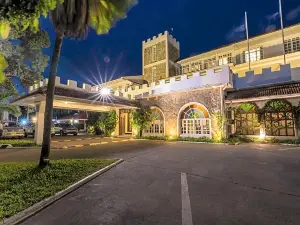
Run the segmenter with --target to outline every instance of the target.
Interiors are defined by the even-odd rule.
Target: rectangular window
[[[152,60],[153,62],[157,61],[157,55],[156,46],[153,46],[152,49]]]
[[[153,67],[152,70],[152,82],[155,82],[156,80],[156,67]]]
[[[262,59],[263,59],[263,48],[261,47],[259,48],[251,49],[250,51],[250,62],[258,61]],[[249,52],[247,51],[245,51],[244,54],[244,62],[249,62]]]
[[[230,53],[228,54],[226,54],[219,56],[219,65],[226,65],[232,62],[232,54]]]
[[[183,74],[189,73],[190,71],[190,65],[188,64],[186,65],[184,65],[183,68]]]
[[[297,38],[288,39],[290,40],[285,40],[284,45],[285,49],[285,53],[288,54],[295,52],[300,51],[300,37],[295,37]]]

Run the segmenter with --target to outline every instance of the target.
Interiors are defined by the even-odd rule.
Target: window
[[[152,60],[153,62],[157,61],[157,55],[156,46],[153,46],[152,49]]]
[[[230,53],[228,54],[227,54],[219,56],[219,65],[226,65],[232,62],[232,54]]]
[[[211,135],[211,120],[209,119],[209,115],[207,110],[201,105],[196,104],[192,104],[184,109],[180,114],[181,136],[198,137],[204,136],[206,137],[210,137]]]
[[[259,135],[260,133],[260,127],[258,121],[257,106],[253,103],[242,103],[237,109],[235,113],[236,130],[237,134],[242,135]]]
[[[261,47],[259,48],[251,49],[250,51],[250,62],[258,61],[262,59],[263,59],[263,48]],[[245,51],[244,54],[244,62],[249,62],[249,52],[247,51]]]
[[[284,45],[286,55],[287,54],[295,52],[300,51],[300,39],[298,36],[297,38],[289,39],[290,40],[285,40]]]
[[[263,117],[265,125],[266,131],[266,135],[273,136],[293,136],[295,135],[294,130],[294,120],[292,111],[293,111],[292,105],[287,101],[285,100],[272,100],[268,102],[267,102],[264,108],[263,109],[264,113]]]
[[[212,68],[216,66],[216,57],[215,57],[208,59],[204,61],[204,69],[208,69]]]
[[[154,135],[159,136],[164,135],[164,118],[162,113],[159,109],[155,108],[153,108],[151,118],[152,118],[151,123],[144,131],[144,134],[147,135]]]
[[[156,80],[156,67],[153,67],[152,70],[152,82],[155,82]]]
[[[190,72],[190,66],[188,63],[187,65],[183,65],[182,69],[183,67],[183,72],[182,70],[183,74],[185,74]]]

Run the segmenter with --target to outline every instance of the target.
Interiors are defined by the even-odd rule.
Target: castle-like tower
[[[178,41],[167,31],[165,31],[164,34],[159,34],[157,38],[155,35],[152,39],[148,39],[147,41],[143,41],[143,74],[144,79],[148,81],[148,83],[157,82],[158,80],[165,79],[169,77],[176,76],[177,74],[177,68],[175,62],[179,59],[180,53],[180,46]]]

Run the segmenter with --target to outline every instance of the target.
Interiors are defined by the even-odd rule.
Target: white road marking
[[[181,188],[182,206],[182,225],[193,225],[192,219],[192,215],[190,201],[189,193],[188,188],[187,177],[186,173],[181,173]]]

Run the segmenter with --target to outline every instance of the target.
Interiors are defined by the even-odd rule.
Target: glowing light
[[[34,124],[37,120],[37,118],[36,117],[32,117],[32,121]]]
[[[74,123],[78,124],[76,123],[80,122],[78,120],[74,120]]]
[[[26,125],[27,124],[27,120],[25,119],[24,118],[21,122],[22,125]]]
[[[106,87],[102,87],[100,91],[100,94],[103,96],[109,96],[111,94],[111,90],[110,89]]]
[[[265,139],[266,136],[265,129],[263,128],[260,129],[260,134],[259,138],[261,139]]]

